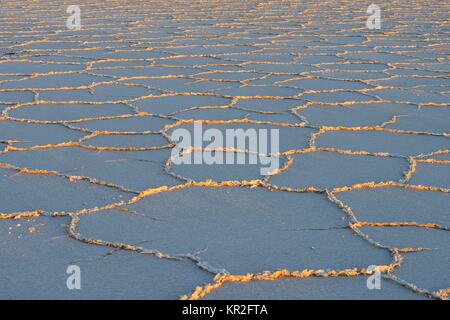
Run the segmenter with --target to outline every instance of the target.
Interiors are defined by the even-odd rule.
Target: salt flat
[[[353,1],[244,1],[240,0],[112,1],[78,0],[75,4],[81,9],[81,27],[75,31],[67,28],[67,2],[13,0],[1,4],[0,22],[0,299],[448,299],[450,292],[449,207],[450,177],[450,37],[448,15],[450,4],[443,1],[378,0],[382,15],[381,29],[367,29],[367,4]],[[264,177],[260,164],[175,164],[173,132],[182,129],[193,135],[197,124],[223,134],[230,129],[279,130],[279,152],[267,152],[265,160],[277,159],[280,167]],[[69,265],[81,269],[81,290],[69,290],[66,284]],[[367,280],[374,275],[369,266],[376,266],[381,274],[381,289],[368,290]],[[247,148],[237,150],[223,148],[214,152],[252,154]],[[201,151],[193,144],[192,155]]]

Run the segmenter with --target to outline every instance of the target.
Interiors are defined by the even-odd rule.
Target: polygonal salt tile
[[[354,103],[360,102],[377,100],[377,99],[369,95],[363,93],[357,92],[351,92],[343,91],[341,92],[326,92],[312,93],[308,93],[301,95],[301,99],[309,101],[322,102],[329,103],[336,102],[334,103],[352,102],[356,102]]]
[[[176,121],[172,120],[154,116],[137,116],[115,118],[111,119],[99,120],[92,120],[75,123],[71,124],[72,127],[74,127],[94,131],[123,132],[154,132],[162,130],[166,125],[170,125]]]
[[[2,289],[0,295],[1,299],[177,299],[196,286],[213,281],[211,275],[187,261],[172,261],[134,252],[113,252],[108,248],[80,242],[68,237],[67,230],[70,219],[41,217],[37,219],[7,220],[0,221],[0,239],[4,245],[0,250],[0,261]],[[69,290],[66,284],[70,274],[66,272],[71,265],[79,266],[81,290]]]
[[[448,94],[435,93],[425,90],[419,91],[421,90],[393,89],[382,89],[371,92],[371,94],[383,100],[389,100],[399,102],[409,102],[417,104],[448,104],[449,100]]]
[[[211,179],[218,182],[223,181],[249,180],[260,179],[283,166],[286,162],[285,157],[280,157],[260,155],[253,155],[253,157],[249,154],[233,152],[211,151],[204,150],[203,152],[197,151],[187,154],[183,156],[173,155],[171,165],[170,172],[189,180],[199,181],[203,181]]]
[[[349,206],[359,221],[366,221],[379,223],[388,222],[416,222],[420,224],[434,223],[446,226],[450,226],[450,216],[446,213],[450,204],[450,194],[442,192],[410,189],[398,187],[380,187],[376,188],[367,188],[357,189],[345,192],[340,192],[336,194],[337,198]]]
[[[437,229],[408,226],[393,226],[391,227],[362,227],[361,231],[366,234],[372,239],[386,246],[393,248],[426,248],[431,249],[446,250],[450,249],[450,239],[448,231]]]
[[[129,78],[136,77],[147,77],[170,76],[183,76],[192,75],[206,70],[198,68],[190,68],[162,67],[158,67],[148,66],[143,68],[127,68],[107,69],[101,70],[103,69],[92,70],[91,73],[104,76],[125,77]]]
[[[8,112],[9,116],[19,119],[39,120],[48,121],[68,121],[82,119],[93,119],[101,117],[108,117],[135,113],[130,107],[123,104],[63,104],[35,104],[23,106],[13,109]]]
[[[450,149],[450,142],[447,137],[439,136],[421,135],[409,133],[408,134],[367,130],[363,131],[336,131],[328,132],[320,136],[317,140],[317,146],[320,147],[334,148],[355,151],[380,152],[400,156],[410,156],[430,153],[442,149]]]
[[[177,66],[201,66],[221,64],[227,64],[232,63],[218,58],[208,57],[175,57],[171,58],[161,59],[158,64]]]
[[[186,137],[187,141],[182,141],[183,145],[190,146],[194,146],[194,139],[200,139],[200,147],[206,148],[210,145],[210,141],[203,140],[204,133],[209,129],[214,129],[209,133],[219,136],[219,141],[214,141],[217,149],[217,144],[221,147],[232,147],[242,149],[237,143],[245,143],[245,148],[249,149],[249,137],[253,139],[252,141],[257,143],[258,152],[265,154],[269,153],[274,154],[291,150],[295,150],[304,149],[309,147],[309,140],[312,133],[316,132],[316,130],[302,127],[280,126],[270,124],[238,123],[209,124],[198,122],[196,124],[190,123],[174,127],[167,131],[168,137],[174,137],[174,134],[181,134]],[[245,140],[234,138],[241,135]],[[267,143],[263,138],[267,137]],[[196,132],[200,133],[200,138]],[[262,140],[258,137],[262,135]],[[275,136],[278,134],[279,139]],[[198,131],[194,131],[196,127]],[[227,139],[227,131],[229,137]]]
[[[314,64],[329,63],[338,62],[342,61],[342,59],[333,55],[307,55],[303,56],[299,56],[296,60],[300,62],[300,63],[309,64]]]
[[[180,91],[185,92],[183,91],[189,92],[189,86],[196,81],[190,78],[178,77],[171,77],[167,78],[151,78],[145,79],[147,78],[127,79],[119,82],[144,85],[152,88],[161,90],[166,91]]]
[[[290,112],[282,113],[276,113],[272,114],[256,112],[249,112],[246,114],[246,118],[251,120],[265,122],[279,123],[286,124],[293,124],[291,125],[304,123],[304,121],[295,115]]]
[[[389,68],[389,66],[383,63],[367,63],[357,62],[359,63],[353,62],[349,63],[343,62],[345,63],[340,63],[332,64],[334,63],[320,65],[321,70],[322,69],[329,70],[338,70],[359,71],[381,71],[385,70]]]
[[[225,300],[229,299],[244,300],[250,299],[261,300],[275,300],[279,299],[286,300],[301,300],[305,299],[320,300],[399,300],[418,300],[426,298],[387,279],[381,278],[381,290],[369,290],[367,286],[368,277],[362,276],[356,277],[331,277],[289,278],[283,278],[272,281],[227,282],[225,282],[222,286],[205,297],[204,300]]]
[[[445,150],[445,151],[431,155],[430,155],[424,158],[426,159],[434,159],[440,161],[450,161],[450,150]]]
[[[142,191],[150,187],[171,186],[181,183],[180,181],[172,177],[164,172],[164,163],[171,155],[170,149],[166,149],[146,151],[103,151],[83,149],[78,147],[68,147],[70,148],[47,149],[25,152],[11,152],[4,154],[0,154],[0,162],[5,162],[20,167],[25,167],[31,169],[36,169],[57,171],[63,174],[81,176],[85,176],[110,183],[122,186],[133,190]]]
[[[381,52],[369,52],[365,53],[361,52],[359,53],[344,53],[343,56],[347,59],[351,59],[359,61],[375,62],[382,63],[389,63],[402,62],[407,60],[411,58],[409,57],[398,54],[396,54]]]
[[[106,85],[98,85],[88,90],[49,90],[39,92],[39,99],[45,101],[53,101],[62,102],[66,101],[87,102],[118,102],[137,98],[149,95],[155,93],[151,89],[135,86],[131,86],[112,84],[108,84]]]
[[[237,54],[222,56],[225,58],[232,61],[247,62],[251,64],[258,63],[266,63],[269,65],[273,63],[278,63],[282,64],[282,65],[293,61],[294,57],[289,54],[275,54],[267,55],[269,54],[247,53],[242,54]],[[252,51],[256,50],[254,47]]]
[[[288,87],[292,87],[301,88],[307,90],[321,91],[328,90],[352,90],[367,89],[372,87],[359,81],[353,81],[337,80],[314,78],[307,78],[305,79],[296,79],[279,83],[279,85]]]
[[[0,104],[0,113],[1,113],[7,108],[11,106],[10,104]]]
[[[100,207],[109,204],[125,200],[129,195],[116,189],[100,185],[94,184],[81,180],[70,180],[56,175],[19,173],[14,170],[0,168],[0,212],[4,214],[10,213],[43,210],[47,212],[64,211],[76,211],[89,208]]]
[[[114,133],[112,134],[108,133],[94,136],[91,138],[82,141],[82,146],[90,146],[105,149],[112,148],[110,149],[121,148],[125,149],[128,148],[151,148],[162,147],[168,145],[169,143],[166,138],[159,134],[118,134]]]
[[[245,65],[246,70],[253,70],[261,72],[270,73],[278,73],[297,74],[314,70],[318,70],[316,67],[305,64],[287,64],[265,63],[250,63]]]
[[[47,63],[45,64],[61,63],[69,65],[74,65],[75,67],[82,66],[82,70],[85,68],[84,63],[90,62],[91,60],[79,57],[63,56],[57,54],[59,53],[49,52],[46,53],[42,52],[40,53],[33,53],[30,55],[26,55],[26,59],[31,61],[35,63]]]
[[[239,99],[236,104],[232,106],[243,110],[257,111],[268,112],[286,112],[296,107],[305,103],[305,100],[291,99],[263,99],[258,98],[254,99]]]
[[[405,115],[413,112],[416,110],[414,106],[400,104],[378,103],[364,103],[366,104],[354,103],[356,104],[342,105],[337,105],[331,104],[327,105],[317,104],[313,104],[303,108],[297,109],[296,113],[306,118],[311,125],[328,126],[363,127],[364,126],[376,126],[392,119],[396,115]]]
[[[247,80],[246,83],[250,85],[275,85],[279,82],[288,80],[294,77],[291,75],[270,75],[268,76],[264,76],[264,78],[257,79],[253,80]]]
[[[8,82],[0,83],[0,89],[23,89],[27,88],[46,89],[75,88],[82,87],[91,85],[95,83],[103,82],[107,82],[111,80],[110,78],[96,76],[88,74],[51,74],[49,75],[41,76],[37,76],[25,79],[20,81]]]
[[[94,61],[90,62],[88,70],[95,69],[107,68],[122,67],[139,67],[137,66],[143,67],[148,65],[148,62],[139,60],[134,61],[132,60],[123,61],[121,60],[101,60],[99,61]]]
[[[450,80],[445,78],[413,77],[394,77],[394,78],[372,81],[367,82],[375,86],[395,87],[402,88],[409,88],[416,87],[419,89],[424,86],[439,86],[446,87],[450,86]]]
[[[418,109],[414,109],[407,113],[406,116],[402,116],[397,118],[395,123],[386,125],[386,128],[390,128],[407,131],[431,132],[436,133],[450,133],[449,122],[450,124],[450,109],[447,105],[446,107],[422,107]]]
[[[390,75],[407,76],[443,76],[443,73],[438,71],[433,71],[414,69],[404,69],[399,68],[395,69],[391,69],[386,71],[386,73]],[[413,77],[409,77],[408,79],[414,79]]]
[[[0,155],[1,153],[7,146],[7,144],[5,143],[1,143],[0,141]]]
[[[29,74],[27,75],[36,74],[45,74],[53,72],[79,71],[84,69],[84,65],[70,64],[65,64],[57,63],[59,64],[41,63],[34,63],[26,61],[7,61],[3,62],[0,62],[0,74]]]
[[[5,103],[17,103],[32,102],[34,99],[34,93],[27,91],[14,92],[12,91],[0,91],[0,102]]]
[[[220,80],[227,80],[240,81],[254,79],[259,78],[263,76],[264,75],[260,73],[250,72],[210,72],[206,73],[200,73],[192,76],[195,78],[199,79]]]
[[[0,81],[5,82],[12,81],[16,81],[24,78],[24,76],[5,75],[0,75]]]
[[[226,106],[231,103],[231,99],[221,97],[213,96],[189,96],[182,95],[178,96],[167,96],[150,98],[142,100],[134,101],[132,104],[138,107],[143,111],[148,112],[154,114],[162,114],[167,115],[179,111],[195,107]]]
[[[132,205],[126,207],[126,211],[106,211],[98,214],[82,216],[78,231],[86,237],[128,243],[150,242],[143,245],[146,249],[156,249],[169,254],[196,253],[200,259],[216,269],[225,269],[234,274],[240,274],[285,268],[290,270],[317,269],[338,269],[389,264],[391,260],[388,251],[376,248],[347,229],[342,211],[327,200],[324,195],[307,193],[293,193],[274,191],[258,188],[220,188],[193,187],[180,190],[164,192],[147,197]]]
[[[412,184],[429,186],[442,188],[446,189],[450,189],[450,164],[419,163],[417,163],[416,171],[414,173],[410,181],[408,181]]]
[[[436,292],[440,290],[447,290],[450,286],[450,277],[448,271],[450,256],[450,252],[449,247],[430,251],[416,252],[404,254],[404,261],[401,267],[394,271],[394,275],[405,281],[414,285],[421,289],[425,289],[431,292]]]
[[[316,71],[312,72],[312,75],[330,79],[343,80],[370,80],[383,79],[388,77],[388,74],[380,71],[363,71],[365,72],[359,71],[341,71],[335,70],[333,71]]]
[[[222,89],[220,93],[226,96],[239,97],[255,97],[253,98],[262,97],[280,97],[282,98],[287,97],[292,98],[296,97],[301,94],[305,90],[293,88],[286,88],[275,86],[242,86],[237,88],[223,90]]]
[[[184,78],[174,78],[170,77],[168,78],[164,78],[136,79],[126,80],[120,81],[124,83],[138,84],[150,87],[163,93],[186,93],[190,94],[209,93],[217,93],[223,90],[235,88],[239,87],[241,83],[233,82],[225,82],[207,81]]]
[[[293,155],[294,163],[286,170],[270,178],[269,182],[274,185],[296,189],[300,188],[313,187],[319,189],[332,189],[336,187],[349,186],[365,182],[378,182],[396,180],[400,180],[403,176],[403,172],[409,168],[406,160],[387,157],[377,157],[361,155],[349,155],[330,152],[315,152],[309,153]]]
[[[61,125],[55,124],[37,124],[13,121],[0,121],[0,140],[7,141],[5,140],[10,140],[14,141],[14,146],[23,148],[27,148],[35,146],[43,146],[53,144],[58,144],[66,142],[75,142],[87,134],[69,129]]]

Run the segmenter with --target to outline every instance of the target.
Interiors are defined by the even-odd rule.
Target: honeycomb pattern
[[[354,278],[373,274],[366,267],[377,264],[384,280],[420,297],[447,299],[450,291],[449,265],[450,144],[449,73],[449,4],[444,1],[381,1],[382,29],[369,31],[365,25],[367,4],[350,1],[135,1],[78,1],[82,15],[81,30],[66,29],[68,1],[13,0],[3,4],[0,19],[0,221],[0,234],[11,238],[22,233],[14,244],[20,247],[23,233],[38,237],[52,221],[66,221],[66,235],[73,243],[110,248],[107,255],[120,259],[119,269],[139,255],[140,260],[158,259],[175,261],[168,267],[183,275],[181,265],[200,269],[199,283],[186,292],[183,286],[162,297],[199,299],[211,296],[233,283],[243,286],[270,281],[281,284],[290,279],[316,278],[326,282],[325,277]],[[281,167],[270,176],[261,176],[250,166],[179,166],[173,165],[171,131],[183,127],[191,130],[195,120],[210,128],[276,128],[280,130],[280,155]],[[0,260],[13,262],[21,259],[5,249],[0,250]],[[117,250],[133,252],[133,257],[122,259]],[[11,298],[11,288],[0,294]],[[224,153],[248,150],[215,150]]]

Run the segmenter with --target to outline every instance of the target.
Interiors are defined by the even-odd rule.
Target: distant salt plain
[[[2,5],[0,20],[0,275],[0,299],[447,299],[450,292],[450,196],[450,102],[448,4],[444,1],[378,1],[383,13],[381,30],[366,29],[366,5],[349,1],[121,1],[78,1],[82,12],[81,30],[67,30],[65,2],[41,0],[30,2],[14,0]],[[169,165],[173,144],[169,134],[178,128],[192,129],[193,121],[203,121],[205,129],[245,128],[278,129],[280,133],[280,163],[283,169],[271,176],[261,176],[258,165]],[[68,290],[66,283],[70,264],[81,269],[81,290]],[[380,290],[367,288],[368,266],[378,266],[382,276]]]

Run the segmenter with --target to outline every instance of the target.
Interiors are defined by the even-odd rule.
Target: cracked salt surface
[[[67,30],[64,5],[42,0],[25,3],[15,0],[4,4],[0,24],[0,268],[0,298],[98,298],[221,299],[287,298],[395,299],[448,298],[450,291],[448,236],[449,227],[449,123],[448,2],[380,1],[384,18],[381,30],[366,30],[366,5],[347,1],[207,1],[181,0],[173,2],[109,1],[107,9],[94,0],[82,0],[82,30]],[[171,132],[179,127],[192,130],[193,120],[202,120],[204,128],[280,129],[280,168],[267,178],[259,175],[260,165],[173,166]],[[83,291],[66,290],[66,267],[74,262],[83,269]],[[382,290],[368,290],[364,284],[374,263],[383,274]]]

